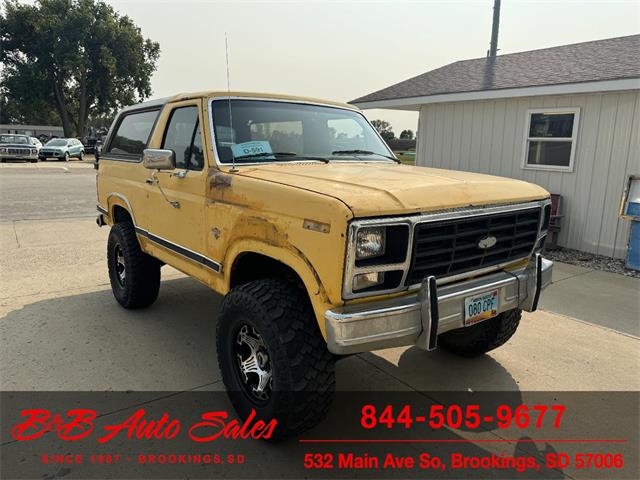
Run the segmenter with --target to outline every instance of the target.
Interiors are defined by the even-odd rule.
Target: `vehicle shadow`
[[[178,392],[222,389],[215,351],[216,321],[222,297],[191,279],[182,278],[164,281],[157,302],[145,310],[126,310],[117,305],[109,289],[63,297],[40,300],[9,312],[0,321],[2,340],[0,374],[2,390],[131,391],[146,393],[140,398],[149,404],[162,403],[162,398],[154,399],[154,392]],[[371,401],[379,391],[404,390],[394,398],[402,400],[404,394],[425,403],[445,401],[446,391],[463,391],[481,389],[503,390],[500,402],[514,405],[521,401],[518,387],[506,368],[488,355],[472,361],[458,358],[441,351],[427,353],[415,348],[395,349],[386,356],[377,353],[367,353],[346,358],[337,364],[338,391],[361,389],[368,392],[339,393],[327,420],[302,436],[306,438],[344,438],[356,431],[365,436],[371,434],[359,427],[357,415],[363,400]],[[536,444],[529,443],[518,446],[508,442],[497,447],[480,444],[450,442],[466,439],[462,432],[442,428],[435,436],[449,441],[443,444],[362,445],[335,446],[302,444],[295,440],[273,445],[256,441],[242,444],[241,449],[251,462],[251,470],[245,478],[286,475],[290,478],[305,476],[326,476],[326,471],[311,472],[303,469],[302,460],[306,452],[348,451],[382,455],[392,452],[397,455],[437,454],[447,458],[457,451],[473,457],[488,457],[501,451],[516,459],[534,454],[540,460],[550,447],[538,453]],[[406,471],[372,471],[370,477],[389,477],[442,476],[440,472]],[[561,471],[543,469],[536,472],[520,472],[518,478],[565,478]],[[407,438],[429,438],[434,432],[418,428],[398,434]],[[126,471],[126,476],[149,476],[150,472],[141,467]],[[214,466],[209,467],[189,476],[202,477],[212,476]],[[513,477],[513,469],[495,473],[491,478]],[[258,463],[267,460],[269,470],[256,470]],[[460,470],[449,474],[457,478],[464,478],[467,472]],[[134,395],[130,404],[122,407],[131,408],[141,399]],[[355,470],[344,470],[340,476],[353,477]],[[468,476],[478,478],[478,470],[469,470]],[[83,468],[73,467],[74,472],[81,477]],[[238,447],[234,442],[224,445],[237,451]],[[229,466],[229,476],[239,472]],[[166,451],[171,445],[161,447]]]

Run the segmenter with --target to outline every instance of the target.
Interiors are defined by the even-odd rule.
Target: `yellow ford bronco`
[[[550,218],[549,193],[540,187],[520,181],[472,173],[402,165],[359,110],[350,105],[297,97],[235,92],[199,92],[129,106],[118,114],[105,141],[97,172],[98,225],[111,225],[107,248],[109,277],[115,299],[127,309],[151,306],[159,294],[162,265],[169,264],[225,296],[220,312],[211,312],[211,322],[217,322],[217,354],[223,380],[238,415],[246,418],[254,409],[260,417],[278,419],[277,437],[292,436],[316,424],[327,412],[335,389],[334,364],[341,355],[412,344],[427,351],[439,346],[466,357],[482,354],[505,343],[516,331],[522,311],[535,311],[541,290],[551,282],[552,263],[540,256]]]

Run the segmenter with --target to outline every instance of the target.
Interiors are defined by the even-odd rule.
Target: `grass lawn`
[[[415,165],[415,152],[413,151],[397,151],[399,152],[394,152],[396,156],[403,164],[410,165]]]

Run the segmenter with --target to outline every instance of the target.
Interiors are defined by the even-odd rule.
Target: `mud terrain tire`
[[[279,424],[269,441],[283,440],[309,429],[324,419],[330,407],[335,392],[335,362],[320,332],[311,304],[303,287],[292,281],[281,279],[265,279],[244,284],[235,288],[224,298],[217,326],[217,347],[219,367],[230,399],[239,416],[245,420],[254,408],[258,418],[268,421],[275,418]],[[252,377],[242,365],[242,331],[253,337],[251,351],[259,344],[261,362],[264,369]],[[256,393],[256,385],[250,386],[250,378],[263,378],[264,371],[269,371],[270,386]],[[267,398],[255,398],[260,394]]]
[[[157,298],[160,285],[160,263],[155,259],[142,251],[138,242],[133,224],[129,222],[123,222],[112,225],[109,236],[107,248],[108,268],[112,291],[117,301],[125,308],[130,309],[143,308],[152,304]]]

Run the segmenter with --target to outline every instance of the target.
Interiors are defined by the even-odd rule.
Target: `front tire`
[[[69,162],[70,158],[70,156],[68,152],[65,152],[63,160],[66,162]]]
[[[515,334],[521,318],[521,309],[515,309],[504,312],[495,317],[472,326],[458,329],[442,334],[438,338],[438,344],[443,348],[455,354],[467,357],[471,357],[481,355],[497,348],[504,344]]]
[[[279,423],[270,440],[275,441],[294,436],[312,427],[324,419],[330,407],[335,389],[335,362],[327,347],[318,327],[312,307],[304,289],[292,281],[277,279],[264,279],[244,284],[232,290],[224,299],[218,323],[216,340],[219,366],[230,399],[240,417],[245,420],[254,409],[258,417],[267,422],[274,418]]]
[[[131,309],[147,307],[155,301],[158,295],[160,284],[160,263],[154,258],[142,251],[138,242],[133,224],[125,222],[113,225],[110,231],[107,248],[108,267],[111,286],[115,298],[124,308]]]

